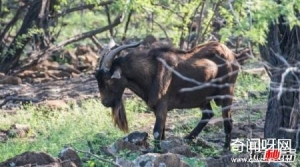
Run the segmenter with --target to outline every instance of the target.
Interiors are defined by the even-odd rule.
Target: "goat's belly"
[[[206,99],[207,96],[200,95],[202,94],[189,93],[185,95],[177,95],[173,97],[170,101],[174,103],[169,103],[173,106],[170,108],[184,109],[200,107],[201,108],[205,106],[209,100]]]

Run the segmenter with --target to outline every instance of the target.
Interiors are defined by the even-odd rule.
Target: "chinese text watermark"
[[[248,162],[292,162],[295,160],[296,156],[296,149],[292,149],[291,139],[265,139],[253,138],[251,139],[244,139],[246,140],[238,139],[233,139],[231,143],[232,151],[237,152],[246,152],[250,154],[250,159],[249,157]]]

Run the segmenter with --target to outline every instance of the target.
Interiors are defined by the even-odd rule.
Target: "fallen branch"
[[[97,36],[91,36],[90,38],[92,42],[96,45],[98,50],[102,50],[103,49],[102,45],[101,45],[96,37]]]
[[[116,18],[113,22],[113,23],[104,27],[90,31],[80,34],[74,36],[68,39],[50,47],[46,49],[39,53],[36,59],[25,65],[15,72],[12,74],[14,75],[18,74],[22,72],[32,66],[37,64],[41,61],[46,59],[48,57],[43,55],[48,54],[49,54],[54,51],[56,51],[60,49],[65,46],[78,41],[86,38],[91,37],[97,34],[108,30],[112,27],[114,27],[118,25],[122,22],[123,16],[124,15],[120,15],[116,17]]]
[[[112,161],[107,160],[95,154],[92,154],[91,152],[79,150],[77,149],[74,150],[77,152],[78,152],[90,155],[91,156],[98,159],[98,160],[102,160],[101,161],[109,163],[117,167],[122,167],[122,166]]]
[[[109,30],[109,29],[118,25],[122,22],[123,16],[124,15],[120,15],[116,17],[116,18],[113,22],[113,23],[104,27],[87,32],[80,34],[76,35],[73,37],[69,38],[69,39],[59,43],[56,45],[54,45],[46,50],[45,53],[48,52],[52,52],[57,50],[67,45],[78,41],[84,39],[88,37],[90,37],[102,32]]]

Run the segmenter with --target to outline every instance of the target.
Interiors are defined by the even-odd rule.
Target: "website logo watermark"
[[[291,139],[272,139],[274,138],[266,139],[252,138],[250,139],[233,139],[231,143],[231,148],[233,152],[246,153],[244,152],[249,153],[249,157],[246,162],[293,162],[296,158],[296,149],[292,149],[292,143]],[[240,162],[244,162],[247,160],[243,159],[244,160]],[[237,163],[239,161],[233,160]]]

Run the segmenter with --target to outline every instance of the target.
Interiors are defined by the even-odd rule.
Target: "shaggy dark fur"
[[[199,107],[203,112],[201,120],[193,130],[184,138],[191,139],[196,137],[206,125],[209,120],[214,116],[209,102],[214,99],[217,105],[222,106],[222,116],[224,120],[224,130],[226,135],[225,144],[226,149],[230,147],[232,124],[230,107],[232,103],[234,87],[237,78],[239,67],[236,54],[235,54],[223,44],[216,42],[210,42],[198,46],[188,51],[184,51],[172,48],[166,47],[134,52],[130,53],[123,57],[119,57],[115,59],[109,71],[97,70],[96,75],[101,96],[102,104],[107,107],[112,107],[112,112],[115,124],[123,131],[128,131],[128,126],[125,111],[122,102],[122,95],[125,89],[128,88],[145,101],[151,110],[153,110],[156,117],[153,133],[156,140],[161,140],[165,138],[164,131],[168,111],[177,108],[179,109]],[[201,89],[187,92],[179,92],[183,88],[188,88],[197,86],[196,84],[182,79],[166,68],[157,58],[161,58],[170,66],[181,74],[204,84],[214,81],[212,84]],[[120,70],[121,78],[110,78],[116,70]],[[212,85],[221,85],[228,84],[228,86],[218,87]],[[156,143],[157,149],[160,143]]]

